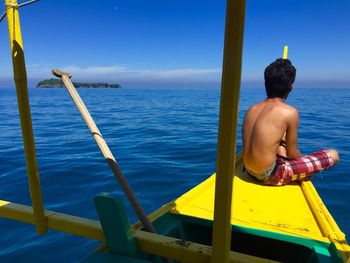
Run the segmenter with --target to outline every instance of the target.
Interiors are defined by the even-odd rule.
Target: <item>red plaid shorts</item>
[[[334,165],[334,162],[329,151],[325,150],[321,150],[316,152],[302,157],[297,159],[289,159],[279,155],[277,155],[276,166],[274,170],[270,176],[265,180],[265,184],[270,185],[274,185],[278,186],[281,185],[285,185],[294,181],[309,180],[314,173],[322,171]]]

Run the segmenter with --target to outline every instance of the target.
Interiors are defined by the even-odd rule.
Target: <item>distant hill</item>
[[[73,82],[73,85],[77,88],[120,88],[122,87],[118,84],[98,83]],[[63,81],[59,79],[52,78],[50,79],[46,79],[39,82],[38,83],[36,86],[36,87],[43,88],[59,88],[64,87],[64,85]]]

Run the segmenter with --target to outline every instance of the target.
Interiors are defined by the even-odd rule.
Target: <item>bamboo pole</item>
[[[245,0],[227,0],[225,37],[223,63],[219,126],[218,139],[217,170],[215,192],[215,203],[214,212],[213,235],[212,241],[213,251],[211,262],[215,263],[219,262],[224,263],[229,262],[230,249],[231,243],[231,212],[233,173],[235,169],[236,149],[236,136],[238,117],[238,109],[240,89],[242,61],[243,36],[244,28],[245,6]]]
[[[123,175],[121,170],[118,165],[116,160],[113,155],[100,132],[81,98],[77,92],[70,79],[71,74],[57,70],[52,70],[52,73],[57,77],[61,78],[80,113],[82,116],[89,130],[113,173],[117,179],[121,187],[125,194],[135,211],[145,229],[150,232],[155,233],[155,229],[145,213],[132,190],[128,182]]]
[[[36,223],[36,231],[40,234],[46,232],[47,228],[45,220],[42,197],[40,187],[40,180],[36,157],[35,143],[33,134],[29,100],[28,95],[26,70],[25,63],[19,16],[17,2],[17,0],[5,0],[6,11],[10,41],[10,45],[12,58],[14,75],[17,97],[23,140],[29,184],[30,193],[32,202],[33,211]]]

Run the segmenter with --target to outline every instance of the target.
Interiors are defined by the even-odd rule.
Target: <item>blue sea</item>
[[[211,175],[215,171],[220,90],[218,88],[206,89],[78,89],[80,94],[145,210],[149,213],[187,191]],[[45,209],[96,219],[97,215],[92,201],[93,197],[102,192],[109,192],[122,197],[121,190],[106,164],[82,119],[65,89],[45,89],[31,88],[29,91],[38,162]],[[287,102],[299,109],[300,115],[299,146],[303,154],[326,148],[337,148],[342,159],[339,165],[314,177],[313,182],[326,205],[344,232],[349,236],[350,232],[350,171],[350,89],[331,89],[301,88],[295,87]],[[0,262],[59,262],[76,262],[83,259],[98,246],[98,242],[50,230],[44,235],[36,235],[35,226],[0,218]],[[30,201],[15,90],[14,88],[0,88],[0,199],[30,205]],[[250,105],[264,99],[265,95],[263,88],[242,88],[237,150],[241,149],[241,130],[242,117]],[[126,201],[131,223],[136,221],[136,217]]]

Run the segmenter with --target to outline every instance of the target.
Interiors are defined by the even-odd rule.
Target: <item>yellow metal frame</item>
[[[11,52],[13,65],[14,77],[15,82],[22,133],[25,154],[27,171],[29,183],[30,192],[34,214],[37,233],[45,233],[47,229],[44,212],[42,197],[40,187],[40,183],[39,172],[36,159],[36,155],[29,102],[27,84],[27,79],[21,31],[18,10],[17,0],[5,0],[6,12],[7,17]]]

